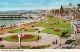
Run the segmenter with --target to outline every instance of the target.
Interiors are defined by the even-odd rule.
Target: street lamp
[[[71,29],[73,25],[73,20],[72,13],[70,10],[69,12],[71,20]]]
[[[72,13],[70,8],[69,14],[70,14],[70,18],[71,18],[71,28],[73,28],[73,21],[74,21],[74,17],[72,16]],[[70,7],[71,8],[71,7]]]
[[[71,16],[72,20],[71,18],[71,28],[73,28],[74,18],[75,17]]]
[[[21,31],[18,35],[19,41],[19,47],[21,50],[21,39],[22,33]]]

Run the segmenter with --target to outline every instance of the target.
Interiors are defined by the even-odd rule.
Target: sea
[[[32,20],[33,19],[28,18],[27,19],[23,19],[17,20],[0,20],[0,26],[4,25],[9,26],[13,24],[19,24],[26,23]]]

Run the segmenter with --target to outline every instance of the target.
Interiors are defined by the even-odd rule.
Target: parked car
[[[72,42],[72,40],[68,40],[64,43],[67,44],[73,43]]]

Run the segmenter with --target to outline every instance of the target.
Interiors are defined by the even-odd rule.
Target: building
[[[80,18],[80,5],[74,6],[73,7],[71,3],[70,2],[69,6],[63,6],[61,5],[60,9],[51,9],[50,12],[49,10],[47,14],[51,16],[52,15],[56,15],[59,16],[57,15],[62,16],[73,16],[75,18]]]

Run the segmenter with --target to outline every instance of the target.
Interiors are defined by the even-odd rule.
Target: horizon
[[[35,1],[31,0],[0,0],[0,11],[6,11],[19,10],[38,10],[51,9],[56,9],[60,8],[61,5],[66,6],[70,5],[68,4],[71,3],[72,3],[73,6],[78,6],[76,5],[80,3],[80,1],[79,0],[75,1],[77,0],[33,0]]]

